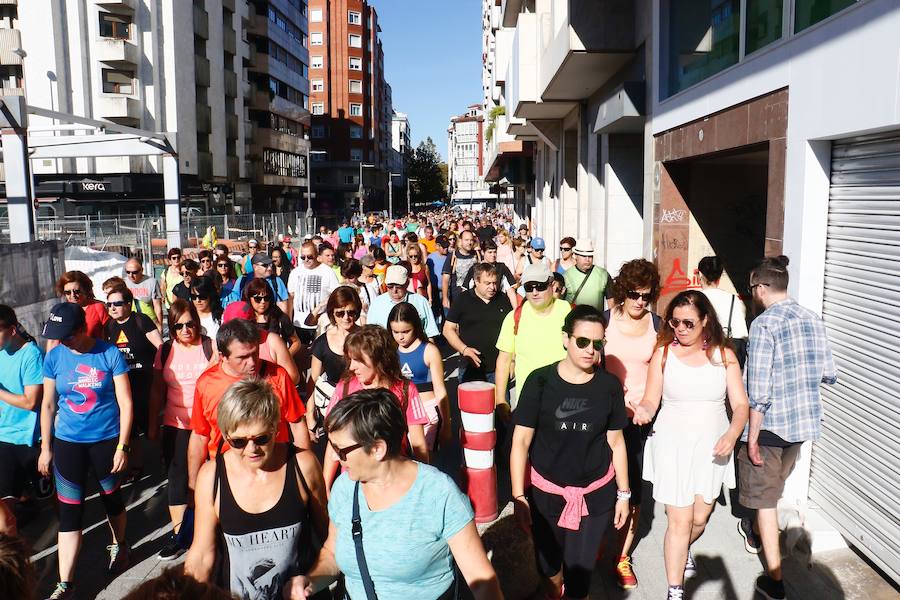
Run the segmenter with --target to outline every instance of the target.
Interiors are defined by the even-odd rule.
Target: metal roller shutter
[[[822,386],[825,416],[822,440],[813,447],[809,495],[839,527],[844,535],[894,578],[900,581],[900,132],[836,141],[833,145],[825,272],[823,315],[840,373],[837,386]]]

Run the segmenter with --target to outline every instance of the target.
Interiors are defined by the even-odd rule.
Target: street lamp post
[[[411,214],[411,182],[418,182],[418,178],[407,178],[407,215]]]
[[[389,194],[389,202],[388,217],[391,218],[393,217],[393,204],[392,193],[393,185],[392,185],[394,177],[402,177],[403,174],[399,173],[395,173],[391,172],[389,175],[389,186],[388,190]]]
[[[307,187],[307,206],[305,218],[306,218],[306,234],[312,233],[313,225],[313,220],[314,214],[312,208],[312,200],[315,196],[311,190],[311,181],[312,177],[311,170],[311,155],[316,154],[323,155],[328,153],[325,151],[311,149],[311,144],[308,144],[306,151],[307,164],[306,165]],[[303,138],[309,142],[309,137],[306,133]]]
[[[375,168],[375,165],[371,164],[367,164],[361,161],[360,160],[359,169],[359,184],[358,188],[359,200],[359,210],[360,218],[364,217],[364,201],[363,178],[363,168]]]

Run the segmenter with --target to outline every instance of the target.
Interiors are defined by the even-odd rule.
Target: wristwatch
[[[116,446],[116,451],[122,451],[126,453],[130,453],[131,449],[129,445],[120,443]]]

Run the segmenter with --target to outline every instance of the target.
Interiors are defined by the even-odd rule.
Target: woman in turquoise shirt
[[[502,598],[496,574],[488,559],[474,524],[472,508],[467,498],[447,475],[428,465],[415,462],[401,454],[402,442],[406,432],[406,420],[399,402],[387,389],[357,391],[335,405],[326,420],[329,442],[339,459],[344,472],[334,483],[329,500],[330,529],[325,544],[309,573],[292,579],[288,588],[292,599],[307,598],[328,586],[340,572],[344,574],[348,596],[353,600],[408,598],[423,600],[455,599],[462,584],[455,580],[454,560],[477,600],[494,600]],[[356,519],[354,513],[358,513],[358,526],[361,530],[361,547],[357,548],[353,534]]]

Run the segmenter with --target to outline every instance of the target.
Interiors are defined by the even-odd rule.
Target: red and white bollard
[[[490,522],[498,518],[499,514],[497,502],[497,472],[494,460],[494,449],[496,445],[497,437],[494,427],[494,385],[487,382],[477,381],[461,384],[458,389],[458,400],[462,423],[460,434],[460,443],[463,448],[466,480],[466,490],[474,509],[476,523]]]

